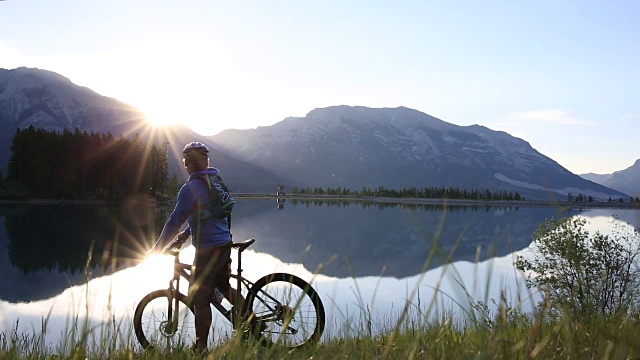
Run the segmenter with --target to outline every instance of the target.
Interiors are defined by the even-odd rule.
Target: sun
[[[137,39],[119,46],[112,55],[111,71],[104,74],[107,78],[118,84],[117,98],[135,107],[143,112],[148,122],[157,126],[180,124],[188,125],[193,122],[205,121],[208,115],[227,102],[225,96],[229,91],[230,84],[235,80],[233,74],[234,65],[229,52],[223,44],[207,38],[159,35]],[[125,63],[122,54],[127,54]]]
[[[162,105],[160,99],[156,100],[158,101],[153,101],[146,105],[141,105],[142,110],[145,116],[146,121],[152,125],[162,127],[170,125],[182,123],[180,120],[180,114],[177,113],[177,110]]]

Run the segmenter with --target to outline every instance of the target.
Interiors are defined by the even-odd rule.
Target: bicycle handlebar
[[[175,256],[179,254],[179,250],[186,241],[187,238],[181,240],[179,236],[170,243],[163,249],[161,253],[163,254]],[[244,251],[248,247],[256,241],[252,238],[241,242],[234,243],[230,243],[231,247],[238,250],[240,252]]]
[[[162,252],[164,254],[175,256],[180,252],[176,250],[179,250],[186,241],[186,239],[180,239],[178,236],[177,238],[165,247]]]

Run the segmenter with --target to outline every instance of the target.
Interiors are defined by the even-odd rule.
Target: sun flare
[[[170,278],[172,273],[172,258],[167,256],[158,254],[154,254],[147,257],[143,263],[139,265],[137,269],[138,271],[137,275],[140,275],[141,279],[140,280],[152,278],[157,277],[161,278],[166,279]]]
[[[152,125],[161,127],[176,124],[181,123],[179,116],[175,115],[173,110],[164,107],[161,105],[150,104],[152,105],[144,105],[143,112],[145,116],[146,121]]]

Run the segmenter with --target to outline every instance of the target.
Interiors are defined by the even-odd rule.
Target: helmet
[[[186,157],[187,155],[194,154],[198,154],[204,157],[208,157],[209,150],[207,146],[204,144],[200,142],[190,142],[184,147],[183,152],[183,157]]]

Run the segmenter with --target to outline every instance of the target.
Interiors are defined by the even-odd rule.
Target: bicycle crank
[[[277,320],[282,321],[286,324],[286,328],[293,334],[297,334],[297,329],[293,328],[289,326],[293,321],[294,309],[286,305],[277,305],[275,309],[275,313]]]

